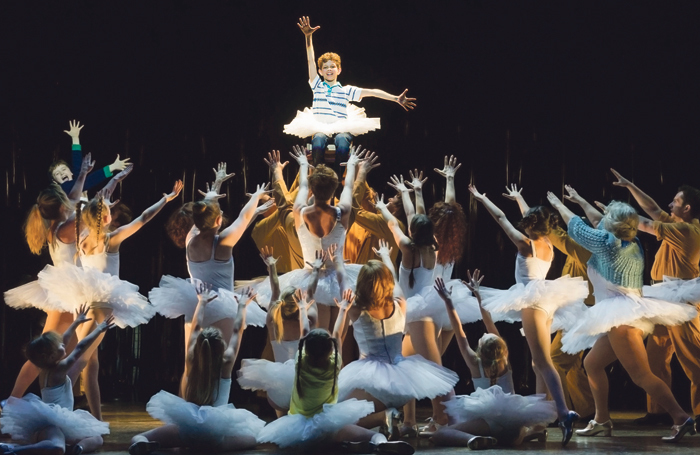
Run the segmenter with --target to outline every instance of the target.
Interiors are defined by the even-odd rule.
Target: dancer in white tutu
[[[578,243],[592,253],[588,266],[588,276],[593,284],[596,303],[562,338],[563,351],[573,353],[594,346],[583,361],[595,400],[596,415],[584,430],[577,430],[577,435],[592,436],[598,434],[610,436],[612,429],[608,406],[608,381],[605,369],[612,362],[619,360],[634,382],[642,388],[668,411],[674,421],[672,436],[661,438],[667,442],[678,442],[686,433],[695,434],[695,422],[678,404],[668,386],[651,372],[642,338],[651,332],[655,324],[674,325],[690,320],[698,315],[693,306],[662,301],[643,297],[641,292],[644,263],[641,248],[636,237],[639,217],[629,204],[614,201],[608,206],[605,215],[591,220],[599,229],[591,228],[565,206],[551,191],[547,199],[561,215],[568,228],[569,235]]]
[[[195,286],[198,294],[198,301],[188,344],[186,358],[188,375],[184,380],[184,399],[164,391],[160,391],[150,399],[146,409],[152,417],[162,421],[166,425],[134,436],[128,452],[132,455],[147,454],[159,448],[187,447],[194,448],[204,448],[214,451],[228,451],[248,449],[255,446],[257,436],[265,423],[248,410],[235,408],[229,401],[233,367],[236,359],[245,327],[246,309],[255,296],[251,288],[243,289],[230,339],[226,340],[218,328],[204,326],[204,316],[207,306],[218,297],[210,285],[198,281]]]
[[[73,411],[74,400],[72,386],[86,363],[89,350],[113,324],[112,317],[107,317],[88,335],[81,340],[70,354],[66,355],[66,345],[73,337],[77,328],[91,320],[87,316],[89,306],[83,305],[76,309],[75,320],[62,335],[53,331],[45,332],[27,346],[26,351],[27,358],[40,369],[41,399],[35,395],[29,394],[21,398],[10,397],[0,419],[0,430],[26,445],[16,445],[0,444],[0,452],[16,454],[24,453],[41,454],[65,453],[69,446],[72,454],[93,452],[103,444],[102,434],[109,434],[109,425],[98,420],[89,413],[81,410]]]
[[[309,82],[313,95],[313,104],[311,109],[307,108],[298,112],[294,120],[284,127],[284,132],[303,138],[312,137],[314,166],[323,163],[326,145],[330,137],[335,135],[336,155],[334,165],[335,172],[340,172],[339,162],[346,160],[354,136],[360,135],[380,128],[379,118],[366,118],[364,111],[349,102],[361,101],[365,97],[374,97],[398,103],[406,110],[413,109],[415,98],[407,98],[407,89],[398,96],[376,89],[365,89],[353,86],[342,86],[337,79],[341,71],[341,63],[339,55],[328,51],[319,58],[317,67],[311,35],[321,27],[312,27],[308,17],[299,18],[298,25],[305,37]]]
[[[352,399],[338,403],[339,380],[338,375],[342,362],[339,351],[339,336],[345,322],[348,309],[354,298],[351,290],[346,290],[343,296],[336,325],[332,336],[324,329],[312,330],[301,339],[296,357],[296,373],[289,414],[267,424],[258,436],[258,443],[272,442],[282,448],[295,446],[300,447],[320,446],[329,442],[342,443],[348,450],[358,453],[371,453],[375,451],[386,453],[413,454],[413,448],[406,442],[388,442],[384,435],[358,426],[356,422],[374,411],[374,406],[370,401]]]
[[[64,264],[72,264],[77,255],[76,243],[75,214],[74,206],[79,202],[86,177],[94,165],[89,153],[83,159],[80,172],[76,179],[71,191],[68,195],[57,185],[52,185],[41,192],[37,198],[36,204],[32,207],[24,225],[25,236],[31,252],[38,256],[47,245],[54,266],[58,267]],[[49,300],[46,293],[37,280],[29,283],[10,290],[4,293],[4,301],[8,306],[18,309],[32,307],[46,311],[47,317],[43,328],[44,333],[54,331],[64,333],[74,320],[72,312]],[[39,368],[28,360],[21,369],[10,396],[21,398],[27,389],[39,374]],[[66,342],[66,350],[70,353],[78,340],[75,336]]]
[[[567,407],[560,378],[552,362],[550,354],[551,332],[564,327],[566,321],[574,322],[579,309],[585,311],[583,301],[588,295],[588,285],[580,278],[564,277],[550,281],[545,279],[553,258],[553,247],[546,237],[551,228],[552,221],[549,209],[539,206],[527,209],[519,226],[525,233],[515,228],[500,209],[483,194],[479,193],[475,186],[470,185],[469,189],[475,199],[483,204],[491,216],[495,219],[518,250],[515,272],[516,285],[505,291],[480,289],[484,308],[491,313],[494,320],[521,320],[525,336],[532,356],[534,369],[537,376],[537,393],[549,393],[557,406],[557,415],[562,433],[562,444],[566,446],[573,433],[573,424],[579,416]],[[570,318],[559,318],[562,322],[556,321],[561,313],[572,314]]]
[[[272,292],[272,302],[269,306],[266,323],[269,338],[274,358],[274,363],[264,359],[243,359],[239,370],[237,379],[240,386],[245,389],[266,391],[270,405],[275,409],[278,417],[286,414],[289,409],[295,374],[294,358],[297,350],[300,338],[311,329],[315,328],[317,319],[317,307],[313,299],[319,273],[326,260],[325,252],[317,251],[315,260],[312,264],[312,280],[310,286],[305,292],[298,287],[290,286],[281,291],[276,270],[277,259],[273,257],[273,249],[265,247],[261,251],[261,256],[268,268]]]
[[[545,395],[522,396],[515,394],[511,368],[509,362],[507,345],[501,337],[488,312],[481,308],[487,332],[480,340],[476,353],[469,345],[460,320],[452,302],[450,289],[441,278],[437,278],[435,284],[436,290],[444,302],[455,332],[458,346],[471,374],[475,392],[467,396],[455,396],[445,404],[448,414],[459,423],[441,428],[431,438],[435,444],[453,446],[466,446],[472,449],[481,449],[490,447],[498,443],[505,445],[518,445],[525,440],[535,439],[546,440],[546,424],[556,419],[556,409],[553,402],[546,400]],[[473,276],[469,274],[468,285],[480,303],[479,287],[483,278],[476,269]]]
[[[348,312],[360,353],[360,359],[345,366],[339,376],[340,400],[351,398],[366,399],[374,402],[376,412],[360,421],[359,425],[368,428],[386,425],[394,438],[399,436],[397,407],[403,406],[411,400],[427,398],[434,399],[451,393],[458,379],[457,374],[419,355],[404,356],[400,353],[405,323],[406,302],[401,295],[400,287],[396,286],[388,247],[385,243],[378,252],[383,262],[372,260],[363,266],[357,280],[357,299]]]
[[[299,188],[293,210],[295,225],[307,267],[283,274],[278,278],[281,290],[290,286],[308,288],[312,278],[312,265],[317,250],[327,250],[333,244],[338,245],[337,253],[341,258],[352,207],[352,191],[356,173],[356,168],[363,155],[354,148],[350,150],[344,184],[337,206],[330,205],[338,185],[338,177],[332,169],[321,164],[309,175],[309,164],[304,150],[295,145],[292,156],[299,164]],[[318,327],[328,329],[332,327],[337,316],[337,309],[334,303],[341,295],[334,264],[327,259],[321,270],[314,298],[318,306]],[[347,286],[352,289],[361,266],[351,263],[347,268]],[[263,282],[255,287],[261,301],[270,301],[271,287],[268,282]],[[309,200],[310,192],[313,196],[313,204]]]

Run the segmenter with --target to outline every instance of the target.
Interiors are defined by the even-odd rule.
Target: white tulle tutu
[[[110,308],[114,317],[114,323],[119,327],[135,327],[142,324],[146,324],[155,314],[155,310],[145,297],[138,292],[138,286],[106,273],[101,272],[93,268],[84,268],[75,266],[71,264],[64,264],[60,267],[48,266],[38,274],[38,282],[45,291],[52,305],[60,306],[63,312],[73,312],[82,305],[87,303],[96,308]]]
[[[339,401],[346,399],[356,388],[365,391],[380,401],[388,407],[399,407],[414,399],[433,398],[450,392],[459,379],[458,375],[454,372],[433,362],[429,361],[418,355],[396,358],[393,363],[373,359],[369,357],[349,363],[340,372],[338,381]]]
[[[558,330],[565,330],[578,321],[587,308],[583,301],[588,297],[589,291],[587,283],[580,277],[571,277],[567,275],[554,280],[533,280],[525,284],[516,284],[507,290],[500,290],[481,286],[482,305],[491,315],[494,321],[503,321],[512,323],[521,320],[521,309],[537,307],[547,312],[553,319],[551,330],[554,332]]]
[[[444,302],[438,294],[433,286],[426,286],[416,294],[406,300],[406,323],[428,319],[431,319],[439,327],[444,330],[451,330],[452,328]],[[482,318],[477,299],[472,294],[466,286],[460,280],[456,279],[446,283],[447,289],[452,289],[452,295],[451,300],[459,316],[461,322],[464,324],[478,321]]]
[[[164,275],[161,279],[158,287],[152,289],[149,293],[149,298],[157,313],[167,318],[174,319],[184,315],[187,323],[191,322],[198,302],[198,297],[194,286],[190,280]],[[223,289],[219,289],[217,298],[206,305],[203,323],[205,327],[224,319],[237,317],[238,303],[233,292]],[[266,320],[266,312],[259,307],[255,302],[251,302],[246,308],[246,325],[264,327]]]
[[[340,289],[337,279],[335,269],[325,268],[320,271],[317,288],[314,294],[314,299],[316,303],[335,307],[334,299],[341,300]],[[306,291],[311,281],[311,268],[303,268],[294,270],[279,276],[279,286],[281,290],[289,286],[293,286]],[[258,295],[258,301],[262,307],[268,308],[271,297],[271,286],[268,278],[253,286]],[[347,287],[354,291],[358,275],[362,265],[358,264],[345,264],[346,273]]]
[[[284,133],[294,135],[302,138],[306,138],[312,136],[317,133],[322,133],[328,136],[338,133],[348,133],[354,136],[360,135],[375,130],[380,129],[380,118],[366,118],[365,109],[349,103],[347,105],[347,119],[340,119],[330,123],[325,123],[318,120],[314,117],[311,109],[307,107],[302,111],[297,111],[297,114],[290,124],[284,125]]]
[[[291,446],[312,444],[320,442],[335,435],[342,427],[356,423],[360,419],[374,412],[374,404],[364,400],[352,399],[334,404],[323,404],[323,411],[309,418],[299,414],[289,414],[267,424],[259,434],[257,439],[259,443],[273,442],[282,448]]]
[[[700,278],[697,278],[689,280],[671,279],[664,277],[664,281],[650,286],[644,286],[642,292],[645,297],[650,297],[671,302],[682,303],[690,303],[696,305],[700,305]]]
[[[551,401],[547,401],[544,395],[537,395],[523,396],[516,394],[505,393],[500,386],[495,385],[485,389],[479,388],[470,395],[456,396],[444,403],[446,413],[458,422],[464,422],[483,418],[488,424],[495,436],[498,437],[498,433],[516,434],[521,427],[531,427],[537,425],[546,425],[557,418],[556,405]]]
[[[28,283],[9,290],[4,293],[4,300],[7,305],[15,309],[36,308],[45,311],[64,311],[63,306],[57,302],[49,301],[46,291],[39,284],[38,279]]]
[[[216,407],[208,406],[199,406],[165,391],[160,391],[149,400],[146,409],[151,416],[167,424],[176,425],[179,429],[180,435],[187,444],[202,445],[215,445],[221,442],[224,437],[251,437],[256,438],[266,423],[250,411],[243,409],[237,409],[231,404]]]
[[[3,433],[12,435],[12,439],[30,443],[34,442],[33,438],[36,432],[49,426],[56,426],[64,433],[67,442],[75,442],[88,437],[110,434],[109,424],[98,420],[88,412],[81,410],[72,410],[53,404],[44,403],[39,397],[33,394],[28,394],[21,399],[10,397],[2,411],[0,419],[0,426]]]
[[[279,362],[273,362],[262,359],[243,359],[240,368],[237,373],[237,380],[241,388],[249,390],[264,390],[271,401],[281,408],[289,408],[295,377],[295,359],[290,359],[283,363]]]

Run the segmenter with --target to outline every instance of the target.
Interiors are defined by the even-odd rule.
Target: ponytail
[[[275,341],[280,342],[282,341],[284,330],[283,324],[282,313],[281,308],[283,304],[283,301],[277,301],[269,310],[273,323],[273,329]]]
[[[85,203],[84,201],[80,200],[76,206],[75,220],[76,242],[76,251],[74,259],[74,262],[76,262],[79,255],[80,249],[80,238],[81,230],[80,226],[82,213],[82,207]]]
[[[303,351],[306,337],[299,339],[298,350],[298,355],[296,365],[296,390],[299,397],[303,397],[303,393],[302,388],[300,377],[301,377],[301,370],[302,366],[301,365],[303,357]]]
[[[48,241],[48,233],[50,226],[50,222],[42,217],[40,211],[38,204],[34,204],[31,209],[24,225],[25,237],[31,252],[36,255],[39,255]]]

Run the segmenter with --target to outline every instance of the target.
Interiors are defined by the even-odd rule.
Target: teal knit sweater
[[[644,260],[640,246],[637,241],[629,242],[620,240],[607,230],[590,228],[580,217],[574,217],[568,222],[568,235],[583,247],[592,253],[587,266],[594,269],[603,277],[614,284],[628,288],[641,289],[643,285]]]

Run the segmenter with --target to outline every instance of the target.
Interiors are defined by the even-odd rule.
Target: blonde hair
[[[39,255],[49,240],[49,235],[52,222],[62,217],[61,209],[71,210],[71,203],[64,191],[57,184],[54,184],[41,191],[30,211],[24,224],[25,237],[30,249],[33,254]],[[55,236],[51,236],[51,242],[55,245],[56,240]]]
[[[383,307],[389,305],[393,305],[394,278],[390,270],[381,262],[377,260],[369,260],[361,269],[358,276],[356,284],[356,299],[355,304],[361,310],[371,310]]]
[[[216,400],[223,362],[223,355],[226,347],[221,331],[214,327],[207,327],[200,332],[195,342],[193,358],[185,390],[185,400],[198,405],[210,405]]]
[[[25,355],[30,362],[42,369],[49,369],[56,366],[56,355],[63,339],[61,335],[54,331],[50,331],[42,334],[30,342],[25,349]]]
[[[105,235],[103,228],[102,215],[104,211],[108,208],[104,200],[101,196],[97,196],[86,203],[79,202],[76,207],[76,220],[75,224],[76,234],[76,245],[77,249],[76,256],[80,250],[80,246],[81,222],[89,229],[90,233],[96,232],[96,244],[100,244]]]
[[[336,53],[330,52],[329,52],[322,54],[318,59],[318,68],[322,70],[323,64],[327,61],[331,61],[335,63],[338,68],[341,68],[341,61],[340,56]]]
[[[296,288],[292,286],[287,286],[281,293],[279,299],[271,306],[270,311],[271,317],[274,323],[273,328],[274,335],[277,342],[281,342],[284,334],[284,329],[283,324],[285,320],[299,320],[299,312],[297,303],[294,301],[293,296],[296,291]]]
[[[612,201],[606,208],[604,217],[601,221],[605,229],[610,232],[616,237],[622,240],[631,240],[635,238],[637,234],[639,221],[639,216],[633,207],[626,203],[618,201]]]
[[[479,341],[476,353],[480,360],[485,374],[491,381],[491,385],[494,385],[497,379],[501,362],[508,364],[508,347],[502,337],[488,333],[483,335]]]

